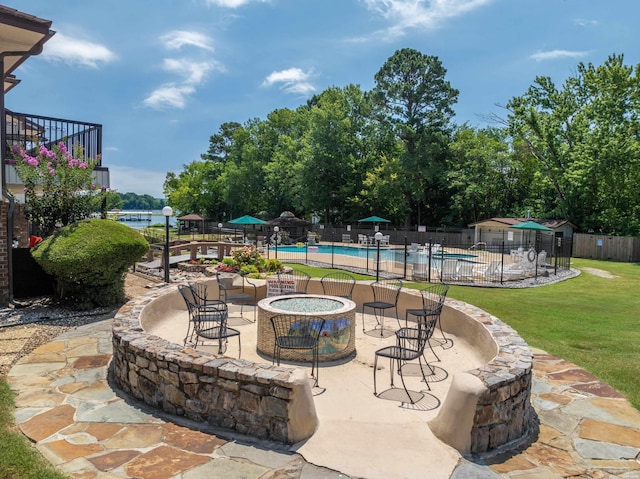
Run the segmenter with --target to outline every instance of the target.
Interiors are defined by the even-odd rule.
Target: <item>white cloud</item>
[[[262,3],[268,2],[270,0],[205,0],[206,3],[210,5],[218,6],[226,8],[237,8],[246,4],[248,4],[254,1],[258,1]]]
[[[185,76],[185,84],[194,85],[201,83],[204,79],[209,71],[216,69],[223,71],[223,67],[216,62],[196,62],[185,59],[170,59],[168,58],[163,60],[163,67],[166,71],[175,73]]]
[[[145,106],[156,109],[175,108],[184,108],[189,96],[196,92],[195,86],[203,83],[208,73],[214,70],[225,71],[224,66],[215,60],[196,61],[189,58],[164,58],[162,65],[164,71],[181,76],[182,82],[168,82],[155,89],[143,102]],[[194,46],[209,51],[213,51],[211,37],[192,31],[174,30],[160,37],[165,47],[170,50],[177,50],[185,46]]]
[[[186,85],[177,85],[173,83],[169,83],[159,87],[155,90],[143,101],[144,105],[154,109],[175,108],[185,108],[187,97],[196,91],[192,86]]]
[[[591,27],[600,25],[598,24],[600,23],[596,20],[592,20],[579,18],[574,20],[574,21],[578,26],[585,27]]]
[[[105,46],[85,40],[70,37],[58,32],[45,45],[43,54],[43,58],[54,61],[59,61],[73,65],[79,65],[96,68],[103,63],[108,63],[116,59],[116,55]]]
[[[312,93],[315,91],[315,87],[308,81],[311,77],[311,73],[307,73],[300,69],[301,68],[293,68],[273,72],[263,81],[262,86],[267,87],[277,84],[281,84],[282,89],[287,92],[302,95]]]
[[[162,36],[160,39],[164,43],[165,47],[171,50],[177,50],[184,46],[194,46],[203,49],[213,51],[213,47],[211,44],[211,38],[201,33],[190,31],[174,30]]]
[[[387,29],[375,33],[371,38],[383,38],[389,40],[403,36],[406,30],[419,28],[432,30],[439,27],[446,20],[469,13],[471,11],[489,4],[496,0],[361,0],[367,7],[371,11],[378,14],[391,23]]]
[[[156,198],[164,198],[163,187],[166,177],[166,173],[150,170],[152,169],[141,169],[125,166],[109,164],[110,180],[110,188],[120,193],[133,192],[140,195],[148,194]]]
[[[539,62],[540,61],[553,60],[561,58],[580,58],[586,56],[590,52],[584,51],[579,51],[557,50],[552,50],[550,51],[540,52],[530,55],[529,58]]]

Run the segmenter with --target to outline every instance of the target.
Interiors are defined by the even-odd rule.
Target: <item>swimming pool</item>
[[[305,254],[305,250],[308,254],[316,253],[329,255],[333,254],[362,258],[373,258],[377,251],[376,247],[363,248],[338,245],[317,245],[308,247],[291,245],[292,246],[278,246],[277,253],[292,253]],[[404,262],[405,258],[404,248],[385,248],[380,250],[380,259],[392,261]],[[433,256],[432,261],[451,258],[455,259],[470,260],[478,256],[474,254],[458,253],[450,253],[440,251]],[[408,252],[407,262],[412,263],[427,263],[430,255],[416,252]],[[270,251],[275,251],[275,247],[270,247]]]

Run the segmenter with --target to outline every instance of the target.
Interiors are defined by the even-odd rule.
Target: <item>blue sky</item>
[[[499,106],[524,93],[538,75],[549,76],[558,85],[575,72],[578,62],[602,64],[611,53],[624,54],[626,65],[640,64],[639,2],[635,0],[159,0],[57,1],[24,0],[3,2],[7,6],[52,21],[56,33],[39,56],[31,58],[15,72],[22,82],[7,94],[6,107],[16,111],[103,124],[103,164],[110,169],[113,190],[163,197],[163,183],[168,171],[178,172],[208,149],[209,138],[225,122],[263,118],[277,108],[298,108],[312,95],[332,86],[358,85],[366,91],[374,87],[374,75],[396,50],[409,47],[439,58],[447,70],[447,80],[460,91],[455,122],[486,126],[489,114],[505,115]]]

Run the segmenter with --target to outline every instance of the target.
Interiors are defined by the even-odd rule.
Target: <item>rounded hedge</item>
[[[46,272],[55,277],[58,286],[57,291],[61,299],[83,309],[114,304],[124,301],[124,275],[149,249],[148,242],[138,231],[112,220],[92,219],[80,221],[62,228],[39,244],[32,252],[34,258]]]

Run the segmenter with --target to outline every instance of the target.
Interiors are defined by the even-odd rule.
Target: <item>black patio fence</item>
[[[340,230],[333,232],[325,228],[321,235],[310,235],[308,241],[287,245],[269,246],[265,254],[286,263],[298,263],[316,266],[341,269],[382,278],[399,278],[412,281],[435,282],[481,286],[500,285],[508,286],[509,282],[540,278],[566,273],[570,269],[571,239],[555,237],[549,234],[535,234],[535,241],[525,244],[518,244],[511,241],[494,241],[489,245],[482,243],[473,244],[472,235],[465,233],[438,234],[438,239],[432,238],[423,243],[410,240],[410,236],[396,230],[388,233],[381,229],[384,238],[379,245],[370,229],[363,233],[353,231],[348,236]],[[412,239],[419,239],[414,234]]]

